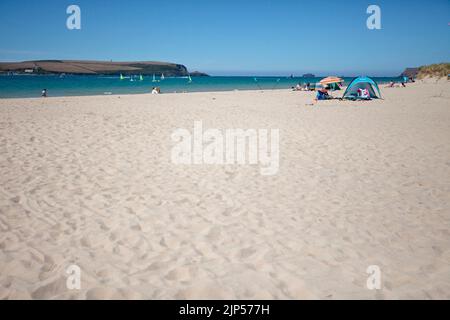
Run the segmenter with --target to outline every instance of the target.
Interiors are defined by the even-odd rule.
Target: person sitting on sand
[[[153,87],[152,90],[152,94],[160,94],[160,92],[159,88],[155,87]]]
[[[325,100],[332,99],[332,97],[330,96],[326,87],[319,89],[317,92],[316,98],[315,99],[316,101],[321,100]]]
[[[299,83],[292,89],[295,91],[302,91],[302,87],[301,83]]]
[[[394,80],[393,82],[392,80],[386,88],[393,88],[395,84]]]
[[[41,96],[45,98],[46,96],[47,98],[47,89],[43,89],[41,95]]]

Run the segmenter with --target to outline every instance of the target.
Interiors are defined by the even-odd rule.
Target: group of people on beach
[[[316,86],[309,83],[303,83],[299,82],[295,87],[292,87],[293,91],[312,91],[317,90],[316,91],[317,93],[314,101],[333,99],[333,98],[329,92],[330,89],[334,89],[327,86],[322,86],[316,90],[316,88]],[[407,82],[416,82],[413,78],[404,77],[400,85],[405,88]],[[369,96],[368,90],[361,89],[361,92],[358,91],[358,96],[363,99],[367,96]],[[161,90],[160,87],[153,87],[150,94],[161,94]],[[47,89],[42,89],[41,96],[45,98],[49,95]],[[392,81],[385,87],[392,88],[396,86],[396,82]],[[338,84],[338,90],[342,88],[342,84]]]
[[[414,77],[413,79],[411,76],[411,78],[404,76],[402,79],[402,80],[399,85],[399,86],[404,87],[406,87],[406,83],[415,83]],[[388,88],[394,88],[397,84],[393,81],[392,81],[385,87]]]
[[[318,88],[316,96],[314,100],[316,101],[323,100],[327,100],[336,99],[329,92],[329,88],[327,87],[323,87],[319,89]],[[357,99],[360,100],[371,100],[370,93],[368,88],[358,88],[357,93]]]
[[[294,88],[293,86],[293,90],[296,91],[311,91],[311,84],[309,83],[301,84],[303,83],[298,83]]]
[[[329,92],[330,88],[327,86],[322,86],[316,90],[316,89],[316,85],[311,85],[311,83],[307,83],[303,84],[304,83],[299,83],[294,87],[292,87],[293,91],[312,91],[317,90],[316,91],[317,93],[315,99],[315,101],[320,100],[324,100],[333,99],[333,98]]]

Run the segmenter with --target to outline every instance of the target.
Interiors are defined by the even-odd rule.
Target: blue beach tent
[[[367,89],[369,92],[370,98],[375,99],[381,99],[381,93],[377,83],[369,77],[359,77],[352,80],[348,86],[343,96],[343,99],[347,99],[354,100],[358,99],[358,89]]]

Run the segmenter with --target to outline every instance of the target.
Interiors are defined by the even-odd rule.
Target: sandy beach
[[[409,84],[406,88],[381,88],[384,99],[367,102],[325,101],[310,105],[315,93],[284,90],[219,92],[179,94],[76,97],[37,99],[0,99],[0,299],[450,299],[450,81],[430,81]],[[202,121],[205,128],[280,129],[280,160],[277,175],[263,176],[256,165],[178,165],[171,162],[172,134],[178,127],[192,130],[195,121]],[[81,271],[81,290],[70,290],[67,286],[67,267],[78,265]],[[367,267],[377,265],[381,271],[381,290],[369,290]]]

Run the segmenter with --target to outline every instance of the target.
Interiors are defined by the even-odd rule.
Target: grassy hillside
[[[421,79],[429,77],[438,78],[447,77],[450,73],[450,63],[443,63],[439,64],[435,64],[427,66],[423,66],[419,69],[418,78]]]
[[[0,72],[23,72],[26,70],[33,70],[33,73],[42,74],[46,74],[51,73],[56,74],[60,73],[81,74],[140,74],[147,75],[164,73],[167,76],[184,76],[188,75],[188,71],[185,66],[173,63],[159,62],[116,62],[94,61],[80,61],[58,60],[46,60],[44,61],[32,61],[9,63],[0,63]]]

